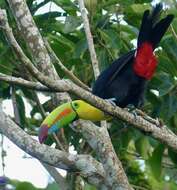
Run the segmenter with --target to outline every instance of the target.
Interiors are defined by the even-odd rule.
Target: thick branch
[[[45,163],[46,163],[55,167],[61,168],[69,171],[80,172],[83,176],[87,178],[89,182],[93,184],[98,186],[98,185],[104,178],[104,171],[102,165],[91,157],[92,156],[86,155],[75,155],[71,154],[51,148],[48,146],[39,144],[36,140],[33,139],[27,134],[19,127],[7,116],[3,113],[2,109],[0,107],[0,132],[6,136],[13,142],[23,150],[29,154],[40,160]]]
[[[92,148],[95,150],[105,170],[106,178],[105,180],[108,187],[109,185],[112,189],[121,188],[128,190],[132,189],[129,184],[126,176],[122,167],[122,165],[116,154],[114,149],[112,145],[110,137],[106,127],[98,127],[94,124],[92,122],[88,122],[86,127],[84,127],[84,122],[80,128],[80,129],[84,137]]]
[[[49,56],[42,37],[33,19],[25,0],[8,0],[11,9],[19,29],[23,37],[24,38],[29,50],[30,50],[37,66],[42,72],[54,79],[58,81],[59,77],[55,69],[51,63],[50,56]],[[63,93],[59,94],[53,95],[52,99],[54,103],[55,104],[59,102],[64,102],[70,100],[70,99],[69,95],[65,93]]]
[[[87,12],[85,7],[84,2],[83,0],[78,0],[81,14],[83,21],[85,31],[87,40],[90,53],[92,64],[93,69],[95,78],[97,78],[98,77],[100,73],[99,71],[99,67],[97,58],[94,46],[93,39],[90,29],[89,22],[87,15]]]
[[[51,68],[50,58],[45,47],[42,37],[40,34],[38,29],[35,24],[27,5],[25,1],[26,0],[8,0],[8,2],[13,13],[19,29],[23,37],[27,43],[27,45],[33,56],[36,62],[36,63],[40,63],[37,65],[40,66],[41,71],[45,71],[43,72],[50,75],[48,76],[52,76],[54,75],[53,71],[51,74],[52,69]]]

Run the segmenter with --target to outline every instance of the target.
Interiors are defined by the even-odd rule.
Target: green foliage
[[[151,169],[152,172],[154,176],[158,179],[160,179],[161,175],[162,167],[161,169],[162,158],[164,150],[164,145],[161,144],[157,146],[154,150],[151,157],[149,158],[149,162]]]
[[[177,188],[175,175],[177,171],[177,154],[167,147],[152,139],[146,134],[140,133],[131,126],[120,121],[114,120],[109,131],[115,150],[121,159],[127,175],[131,184],[150,190],[159,189],[168,189],[172,190]],[[96,51],[99,62],[99,66],[101,71],[108,67],[115,59],[130,50],[135,48],[132,42],[137,38],[139,28],[144,10],[151,7],[151,0],[84,0],[87,8]],[[42,35],[47,38],[53,50],[65,66],[69,69],[73,71],[78,78],[91,87],[94,81],[94,79],[88,47],[82,23],[82,20],[78,13],[78,2],[69,0],[52,0],[56,5],[60,7],[59,11],[48,11],[44,14],[36,15],[36,11],[48,2],[39,5],[33,0],[28,0],[27,2],[32,13],[35,21],[40,30]],[[143,109],[150,115],[155,118],[160,117],[169,128],[177,133],[177,40],[170,27],[168,31],[160,43],[160,47],[155,52],[159,60],[159,64],[155,75],[148,85],[145,102]],[[21,127],[30,133],[36,134],[39,126],[41,122],[41,118],[36,118],[37,113],[42,114],[33,91],[20,87],[16,87],[16,96],[17,108],[19,112]],[[14,76],[26,77],[26,73],[21,66],[17,57],[12,52],[1,31],[0,34],[0,72]],[[73,146],[79,152],[84,154],[86,150],[95,157],[95,152],[89,151],[89,147],[81,141],[82,137],[69,128],[65,128],[65,135],[68,143]],[[4,99],[12,98],[11,91],[11,85],[0,81],[0,97]],[[27,55],[30,55],[22,38],[19,34],[12,15],[8,10],[8,15],[15,34]],[[15,186],[17,190],[25,189],[26,190],[38,190],[32,184],[25,182],[16,182]],[[54,108],[51,99],[42,104],[45,111],[49,112]],[[177,12],[173,3],[166,2],[170,8],[162,14],[172,13],[177,16]],[[31,115],[27,117],[25,110],[24,98],[32,107]],[[61,69],[56,64],[55,66],[60,77],[67,78]],[[59,188],[54,184],[48,184],[47,190],[54,190]],[[4,1],[0,1],[0,7],[10,10]],[[173,22],[173,30],[177,33],[177,17]],[[96,190],[93,186],[86,184],[84,190]],[[51,145],[54,139],[49,138],[46,144]],[[163,164],[167,158],[169,164]],[[167,181],[165,177],[170,177]],[[49,92],[44,94],[51,95]]]

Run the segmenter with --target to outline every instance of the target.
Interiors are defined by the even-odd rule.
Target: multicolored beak
[[[47,138],[47,136],[53,133],[58,131],[61,128],[66,126],[70,123],[75,119],[76,119],[77,115],[77,114],[74,110],[72,106],[71,102],[69,102],[61,105],[55,109],[45,118],[40,127],[38,137],[40,143],[43,143]]]

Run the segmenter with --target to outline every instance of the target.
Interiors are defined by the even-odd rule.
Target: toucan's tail
[[[160,3],[153,8],[151,14],[149,10],[146,10],[144,13],[142,21],[138,38],[138,47],[140,47],[144,42],[148,42],[152,45],[153,49],[155,49],[166,31],[168,28],[174,17],[174,15],[169,14],[164,18],[160,20],[160,15],[162,8],[162,4]]]

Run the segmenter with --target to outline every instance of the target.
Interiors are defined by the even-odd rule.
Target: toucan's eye
[[[79,108],[79,104],[75,102],[74,104],[73,104],[76,109]]]

